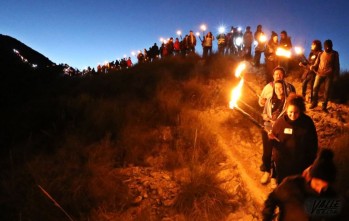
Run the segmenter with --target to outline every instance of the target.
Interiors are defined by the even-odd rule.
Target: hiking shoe
[[[313,108],[317,107],[317,103],[312,103],[310,107],[308,108],[311,109],[315,109]]]
[[[272,189],[274,189],[278,186],[276,178],[271,178],[270,185]]]
[[[270,174],[269,172],[264,172],[261,178],[260,182],[263,184],[265,184],[269,182]]]

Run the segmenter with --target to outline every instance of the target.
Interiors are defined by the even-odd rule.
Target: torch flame
[[[265,35],[263,34],[262,34],[259,39],[259,41],[263,43],[267,41],[267,39]]]
[[[244,80],[245,79],[241,78],[239,83],[232,91],[231,96],[232,94],[231,99],[229,103],[229,108],[234,109],[234,107],[237,107],[237,102],[241,96],[241,92],[244,81]]]
[[[242,71],[246,68],[246,64],[244,63],[240,63],[237,68],[235,72],[235,77],[239,78],[241,75]]]
[[[291,57],[291,52],[292,51],[288,50],[278,47],[276,51],[276,55],[279,56],[281,56],[289,58]]]
[[[303,54],[303,48],[299,47],[295,47],[295,50],[296,54],[300,55]]]

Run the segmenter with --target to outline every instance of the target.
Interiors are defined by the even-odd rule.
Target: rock
[[[165,174],[161,177],[164,178],[166,180],[170,180],[171,178],[169,175]]]
[[[140,204],[143,199],[143,197],[142,196],[138,196],[134,199],[133,204]]]
[[[175,201],[173,198],[172,200],[168,199],[163,201],[162,200],[163,205],[167,207],[173,206],[175,202]]]

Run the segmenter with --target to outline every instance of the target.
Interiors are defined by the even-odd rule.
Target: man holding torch
[[[280,34],[280,39],[279,46],[282,48],[287,51],[291,51],[292,48],[291,37],[290,38],[285,30],[283,30]],[[283,66],[286,70],[287,72],[288,68],[289,58],[284,56],[279,58],[279,65]]]

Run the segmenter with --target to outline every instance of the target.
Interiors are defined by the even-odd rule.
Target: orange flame
[[[263,34],[262,34],[259,39],[259,41],[263,43],[267,41],[267,39],[265,35]]]
[[[291,57],[291,52],[292,51],[288,50],[278,47],[276,51],[276,55],[279,56],[281,56],[289,58]]]
[[[241,96],[241,92],[244,81],[244,80],[245,79],[241,78],[239,83],[232,91],[231,96],[232,94],[231,99],[229,103],[229,108],[234,109],[234,107],[237,107],[237,102]]]
[[[237,68],[235,72],[235,77],[239,78],[241,75],[242,71],[246,68],[246,64],[244,63],[240,63]]]
[[[304,50],[303,48],[299,47],[295,47],[295,50],[296,54],[300,55],[303,54]]]

